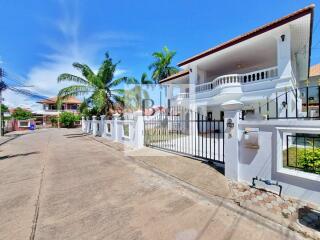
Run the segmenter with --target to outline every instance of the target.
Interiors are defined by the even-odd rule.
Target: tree
[[[141,110],[142,108],[142,100],[145,99],[149,99],[149,95],[147,91],[143,89],[143,85],[150,84],[154,83],[153,82],[153,81],[148,79],[148,77],[146,73],[143,73],[139,81],[136,79],[132,79],[132,82],[136,82],[141,84],[137,84],[132,88],[130,89],[125,91],[125,105],[128,109],[133,110]]]
[[[60,121],[63,125],[63,126],[68,128],[73,127],[76,120],[76,118],[75,114],[74,114],[70,112],[62,112],[59,117]]]
[[[1,104],[1,111],[2,113],[9,112],[9,108],[4,104]]]
[[[110,58],[108,53],[105,54],[105,59],[96,74],[92,71],[88,65],[84,64],[77,63],[73,63],[73,66],[80,71],[83,77],[79,77],[68,73],[62,73],[58,78],[58,82],[69,81],[77,83],[78,84],[61,89],[58,94],[58,103],[71,96],[79,96],[90,95],[89,99],[102,115],[103,114],[107,113],[110,109],[114,108],[114,104],[118,104],[123,105],[123,98],[124,90],[118,87],[123,83],[130,83],[129,79],[125,77],[114,79],[114,74],[116,70],[118,63],[113,63],[112,59]]]
[[[176,53],[177,52],[171,51],[165,46],[162,51],[158,52],[154,52],[152,55],[155,59],[155,61],[149,66],[149,70],[152,70],[152,77],[154,81],[154,83],[159,83],[159,81],[169,76],[178,72],[178,70],[176,67],[172,66],[171,65],[172,60]]]
[[[12,117],[17,120],[26,120],[32,118],[32,113],[29,111],[19,107],[17,108],[16,108],[12,114]]]

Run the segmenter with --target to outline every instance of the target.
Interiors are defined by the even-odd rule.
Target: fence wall
[[[144,134],[143,117],[141,116],[136,116],[131,120],[121,120],[117,118],[117,117],[111,120],[106,120],[102,115],[100,120],[95,117],[91,120],[82,119],[82,130],[83,132],[97,136],[103,137],[110,140],[122,143],[135,148],[139,148],[143,147],[144,138]]]
[[[254,177],[280,184],[283,188],[282,193],[294,197],[319,204],[320,202],[320,174],[313,172],[306,172],[297,168],[290,168],[285,166],[286,158],[286,152],[290,150],[285,146],[291,146],[293,142],[287,142],[288,135],[305,134],[320,134],[320,120],[285,120],[243,121],[240,120],[237,127],[236,132],[238,153],[236,158],[232,159],[226,157],[225,162],[229,161],[228,166],[233,165],[231,168],[236,168],[237,174],[228,177],[238,181],[242,181],[251,184]],[[279,191],[279,187],[261,182],[257,185],[273,191]]]

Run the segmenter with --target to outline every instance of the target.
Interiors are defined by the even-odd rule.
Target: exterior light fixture
[[[285,35],[283,35],[285,34],[281,35],[281,39],[283,43],[285,40]]]
[[[283,101],[282,104],[283,108],[287,108],[287,104],[286,101]]]

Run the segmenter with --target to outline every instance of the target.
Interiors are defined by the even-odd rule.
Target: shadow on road
[[[17,154],[10,155],[0,156],[0,161],[5,160],[11,158],[13,158],[21,156],[26,156],[35,154],[39,154],[41,152],[37,151],[34,151],[32,152]]]
[[[62,135],[68,138],[75,138],[88,136],[90,134],[81,133],[79,134],[68,134]]]

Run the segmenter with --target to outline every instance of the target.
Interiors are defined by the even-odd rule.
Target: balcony
[[[257,71],[241,74],[231,74],[220,76],[206,83],[196,85],[195,92],[197,96],[195,98],[200,98],[213,96],[218,94],[228,87],[239,87],[252,86],[253,83],[261,82],[275,78],[278,76],[278,72],[277,67],[270,67],[272,68],[262,69]],[[173,98],[173,100],[183,100],[189,98],[189,93],[180,93]]]

